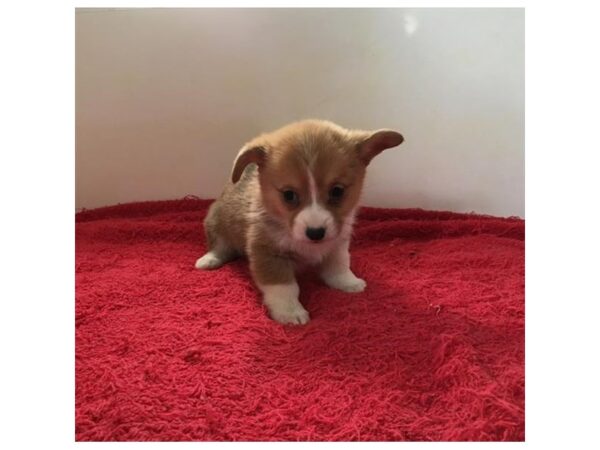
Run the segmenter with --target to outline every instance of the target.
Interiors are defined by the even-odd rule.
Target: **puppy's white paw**
[[[208,252],[203,256],[196,261],[195,266],[198,269],[209,270],[218,268],[223,265],[223,261],[212,252]]]
[[[362,279],[358,278],[350,271],[344,273],[331,276],[328,276],[323,278],[326,284],[331,287],[346,292],[354,293],[357,292],[362,292],[366,286],[366,282]]]
[[[272,319],[282,324],[302,325],[308,323],[310,319],[309,314],[302,306],[299,302],[295,303],[287,302],[283,302],[275,304],[269,306],[269,311]]]
[[[309,314],[298,300],[299,289],[297,284],[294,280],[294,282],[287,284],[265,285],[259,286],[263,294],[263,302],[267,307],[272,319],[282,324],[296,324],[294,325],[306,324],[309,320]]]

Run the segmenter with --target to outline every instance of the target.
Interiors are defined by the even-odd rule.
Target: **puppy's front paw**
[[[210,251],[196,261],[195,268],[199,269],[208,270],[219,268],[223,265],[223,261],[211,251]]]
[[[358,278],[350,271],[344,273],[331,276],[328,276],[323,278],[326,284],[331,287],[346,292],[354,293],[357,292],[362,292],[366,286],[366,282],[362,279]]]
[[[263,301],[267,307],[272,319],[282,324],[297,324],[295,325],[306,324],[309,320],[309,314],[298,300],[299,288],[295,281],[288,284],[264,285],[260,286],[264,296]]]
[[[302,306],[299,302],[295,303],[287,302],[282,302],[268,306],[271,318],[279,323],[284,324],[302,325],[308,323],[310,319],[309,314]]]

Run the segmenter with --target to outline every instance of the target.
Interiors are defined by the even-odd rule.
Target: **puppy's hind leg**
[[[237,258],[237,253],[226,244],[222,238],[216,238],[213,243],[212,248],[203,256],[196,261],[195,266],[198,269],[208,270],[217,269],[227,262]]]
[[[210,270],[219,268],[224,264],[238,256],[237,253],[217,231],[219,228],[219,202],[215,202],[210,207],[204,222],[206,240],[209,251],[203,256],[196,261],[195,266],[198,269]]]

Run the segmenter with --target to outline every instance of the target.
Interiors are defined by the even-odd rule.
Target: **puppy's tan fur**
[[[263,293],[263,299],[274,319],[282,323],[306,323],[309,319],[308,314],[299,302],[295,271],[299,266],[309,265],[316,266],[325,282],[333,287],[352,292],[361,291],[367,285],[350,271],[348,250],[350,235],[364,180],[366,168],[372,158],[385,149],[399,145],[404,139],[399,133],[387,130],[372,132],[345,129],[331,122],[316,120],[306,120],[288,125],[270,133],[260,135],[243,146],[235,160],[230,182],[227,183],[221,196],[211,205],[204,223],[209,252],[197,261],[196,268],[213,269],[240,255],[248,256],[253,280]],[[322,222],[327,234],[322,241],[314,242],[300,236],[305,215],[313,211]],[[290,190],[297,194],[297,202],[291,204],[283,199],[283,192]],[[333,186],[343,187],[343,195],[340,201],[331,198]]]

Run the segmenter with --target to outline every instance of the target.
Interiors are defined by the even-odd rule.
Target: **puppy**
[[[378,153],[403,143],[403,136],[394,131],[384,130],[372,132],[345,129],[331,122],[316,120],[308,120],[290,124],[270,133],[260,135],[243,146],[236,157],[231,175],[231,182],[227,183],[221,196],[210,206],[204,224],[209,251],[196,261],[196,269],[216,269],[237,256],[247,255],[253,280],[262,293],[264,302],[274,320],[283,324],[306,324],[309,320],[309,314],[298,300],[299,288],[295,278],[295,271],[302,266],[315,266],[324,282],[330,287],[348,292],[362,292],[366,286],[365,281],[355,276],[350,267],[349,243],[367,165]]]

